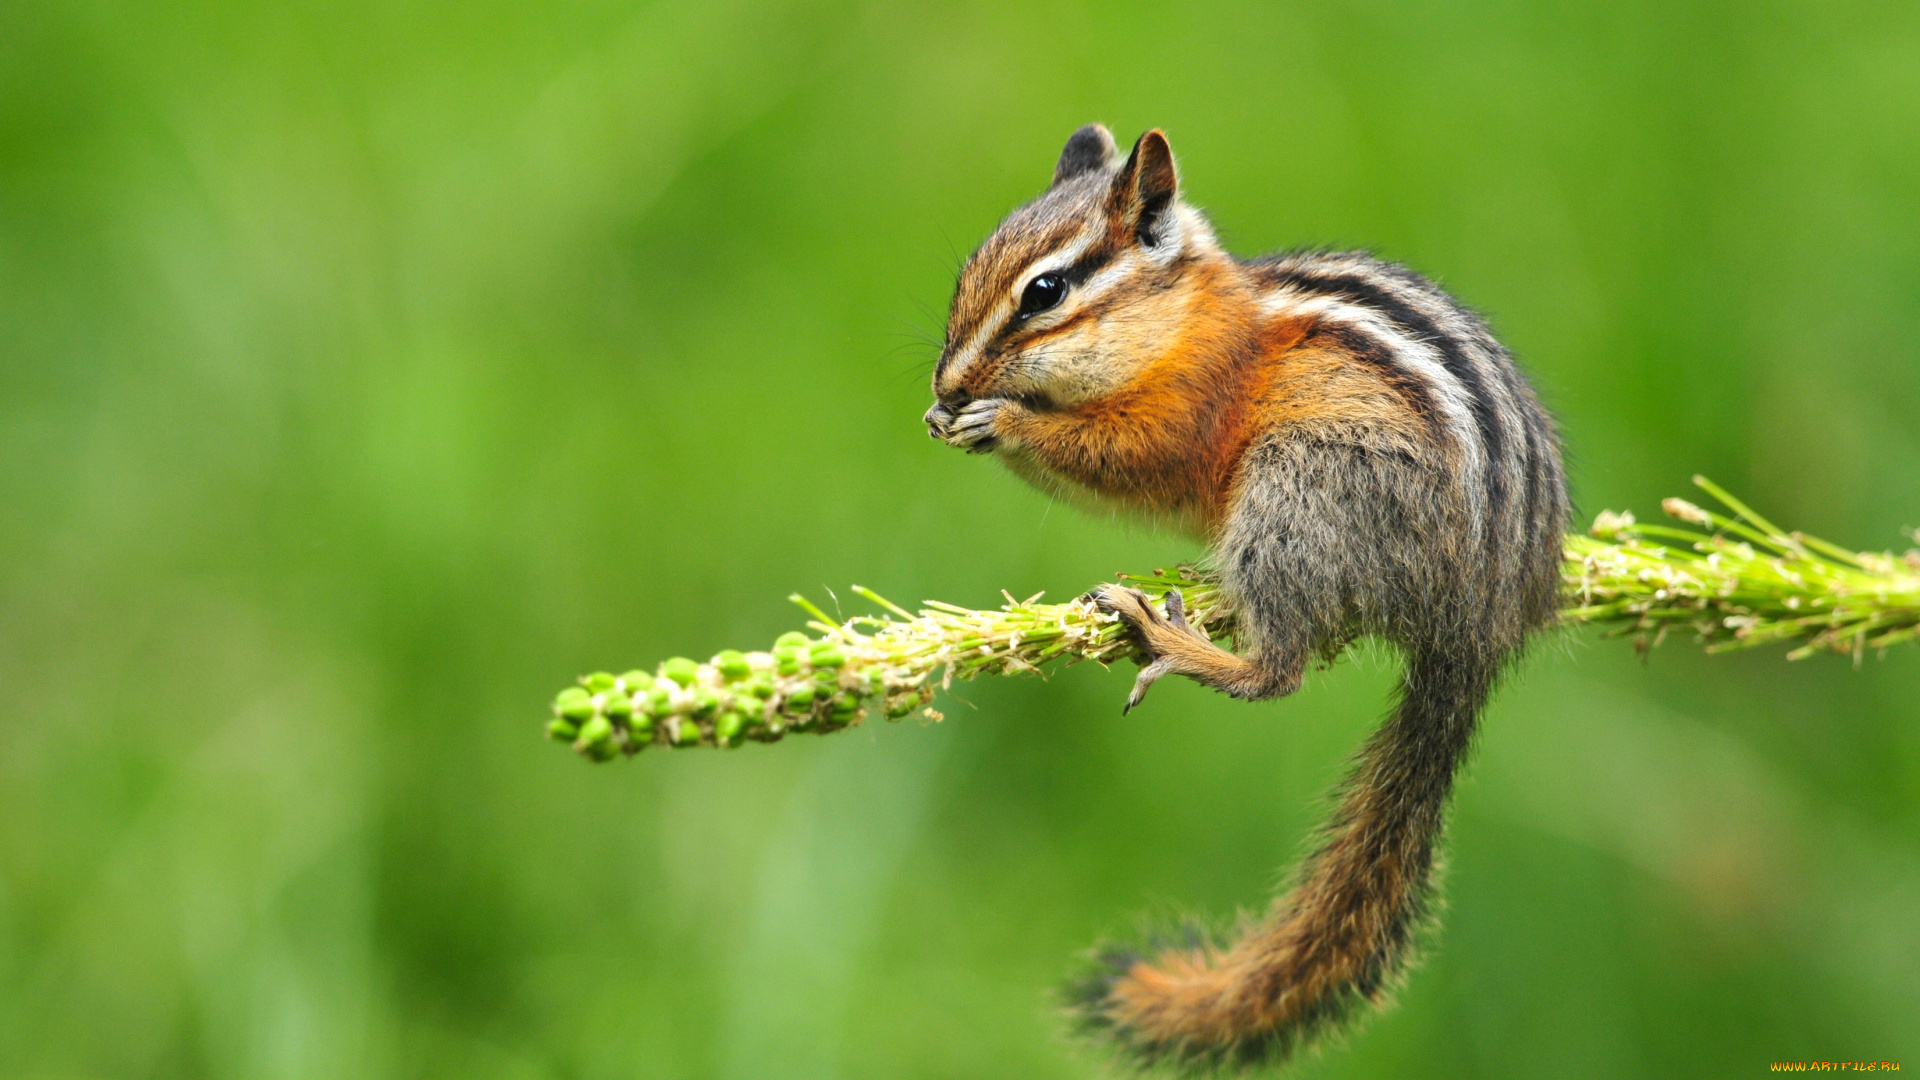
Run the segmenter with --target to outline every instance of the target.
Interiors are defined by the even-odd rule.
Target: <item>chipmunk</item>
[[[1204,215],[1181,200],[1174,156],[1161,130],[1146,131],[1123,162],[1107,128],[1090,124],[1068,139],[1047,191],[1010,215],[967,261],[959,277],[925,419],[932,436],[975,452],[991,452],[1040,488],[1176,523],[1203,537],[1238,618],[1236,655],[1188,624],[1178,591],[1158,607],[1143,593],[1109,585],[1093,597],[1129,626],[1147,657],[1125,705],[1134,708],[1157,678],[1180,673],[1240,699],[1271,699],[1296,690],[1311,656],[1331,657],[1361,634],[1395,643],[1407,658],[1397,707],[1361,750],[1318,847],[1265,918],[1230,941],[1105,950],[1074,996],[1081,1022],[1147,1061],[1226,1067],[1278,1059],[1385,998],[1407,969],[1432,905],[1437,847],[1454,778],[1497,677],[1520,653],[1529,633],[1554,623],[1568,501],[1555,428],[1516,366],[1482,321],[1416,272],[1360,253],[1300,252],[1241,261],[1222,249]]]

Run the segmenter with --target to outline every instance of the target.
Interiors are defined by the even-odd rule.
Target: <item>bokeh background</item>
[[[1654,508],[1704,471],[1786,522],[1855,546],[1903,546],[1920,513],[1920,12],[1903,3],[1082,4],[191,2],[9,1],[0,15],[0,1066],[6,1077],[1073,1078],[1104,1068],[1061,1036],[1049,994],[1080,949],[1147,913],[1256,907],[1320,814],[1317,801],[1383,708],[1394,665],[1363,652],[1286,701],[1249,707],[1173,682],[1123,718],[1124,671],[969,684],[946,700],[947,722],[590,767],[539,736],[547,699],[578,672],[764,643],[802,620],[782,597],[860,582],[898,598],[993,604],[1001,588],[1056,595],[1194,554],[1189,542],[1052,506],[993,464],[929,442],[917,418],[956,260],[1047,178],[1062,140],[1083,121],[1169,130],[1191,194],[1237,250],[1364,244],[1433,274],[1491,317],[1563,421],[1581,510]],[[1446,929],[1396,1009],[1298,1069],[1308,1077],[1736,1077],[1783,1058],[1920,1060],[1920,651],[1789,664],[1777,652],[1719,657],[1567,634],[1543,645],[1495,706],[1453,816]]]

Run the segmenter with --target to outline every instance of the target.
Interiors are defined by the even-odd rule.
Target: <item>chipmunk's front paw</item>
[[[1014,405],[1005,399],[986,398],[969,402],[956,411],[949,411],[934,434],[950,445],[962,448],[974,453],[983,453],[992,451],[1000,441],[997,424],[1003,414]]]
[[[1134,633],[1150,660],[1141,668],[1123,710],[1123,714],[1139,704],[1153,683],[1165,675],[1178,671],[1177,660],[1179,646],[1193,643],[1190,639],[1197,639],[1199,644],[1210,647],[1210,639],[1190,625],[1185,618],[1183,597],[1177,589],[1168,591],[1164,599],[1165,615],[1139,590],[1107,584],[1094,591],[1090,598],[1101,610],[1118,616]]]

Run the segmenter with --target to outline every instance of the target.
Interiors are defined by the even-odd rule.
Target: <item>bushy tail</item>
[[[1276,1061],[1371,1005],[1381,1004],[1414,956],[1416,939],[1429,913],[1437,846],[1455,771],[1469,744],[1476,716],[1487,699],[1498,661],[1471,665],[1428,649],[1409,656],[1399,707],[1366,744],[1343,787],[1322,844],[1302,867],[1297,886],[1277,900],[1265,921],[1244,926],[1236,940],[1209,946],[1197,935],[1144,950],[1109,948],[1098,955],[1096,968],[1070,990],[1082,1028],[1108,1038],[1146,1064],[1162,1062],[1206,1068]]]

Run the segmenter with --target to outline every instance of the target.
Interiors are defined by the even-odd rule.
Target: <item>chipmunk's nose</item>
[[[944,433],[955,417],[955,413],[944,404],[937,402],[923,415],[923,420],[928,426],[928,432],[931,438],[939,439],[944,437]]]

